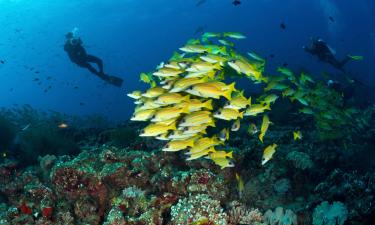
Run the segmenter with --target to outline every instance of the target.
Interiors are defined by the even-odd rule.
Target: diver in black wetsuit
[[[351,59],[348,57],[341,61],[337,60],[335,56],[335,51],[327,45],[328,44],[321,39],[312,39],[312,42],[310,47],[303,46],[303,49],[313,55],[316,55],[319,59],[321,61],[330,64],[337,69],[343,71],[341,72],[345,72],[344,68],[343,68],[346,63]]]
[[[76,64],[81,67],[87,68],[90,72],[96,75],[102,79],[116,86],[120,87],[122,84],[123,80],[120,78],[113,76],[106,75],[103,71],[103,63],[101,59],[95,56],[87,54],[86,51],[82,45],[83,41],[79,38],[74,37],[74,32],[70,32],[66,34],[66,41],[64,46],[64,50],[68,53],[70,60]],[[97,70],[89,63],[94,63],[98,65],[98,70]]]

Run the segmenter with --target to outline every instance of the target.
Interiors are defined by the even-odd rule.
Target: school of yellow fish
[[[241,121],[244,116],[251,116],[264,115],[259,136],[261,143],[271,123],[266,112],[271,110],[270,106],[280,97],[275,94],[266,94],[252,101],[251,97],[246,97],[243,91],[237,90],[235,82],[231,83],[225,83],[227,77],[232,75],[249,78],[255,84],[265,83],[265,92],[273,90],[282,91],[282,95],[297,100],[303,104],[303,95],[283,84],[281,78],[271,79],[263,75],[265,60],[254,53],[249,53],[246,57],[234,51],[232,39],[242,39],[247,37],[239,33],[228,32],[223,34],[217,33],[204,33],[201,39],[190,40],[186,45],[180,48],[183,53],[175,53],[168,62],[160,64],[153,73],[142,73],[140,77],[142,81],[148,83],[151,87],[144,92],[134,91],[127,95],[135,100],[136,107],[131,121],[146,121],[151,122],[141,131],[140,136],[147,137],[153,137],[159,140],[167,141],[162,151],[171,152],[186,151],[187,160],[192,160],[204,157],[211,160],[221,168],[234,167],[232,152],[225,151],[225,141],[229,139],[231,133],[240,130]],[[262,160],[262,165],[272,158],[277,145],[273,144],[265,148]],[[281,68],[280,72],[293,82],[295,78],[288,70]],[[258,132],[256,125],[251,123],[248,130],[253,134]],[[301,82],[314,82],[305,74]]]

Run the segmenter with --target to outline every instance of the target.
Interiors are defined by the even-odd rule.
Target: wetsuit
[[[82,45],[82,42],[80,38],[67,38],[67,40],[64,46],[64,49],[67,53],[71,61],[81,67],[86,68],[92,73],[96,75],[102,79],[116,86],[121,86],[123,80],[120,78],[112,76],[106,75],[103,71],[103,63],[101,59],[95,56],[87,54],[86,51]],[[89,63],[94,63],[98,65],[98,70],[97,70]]]
[[[344,68],[342,67],[351,59],[348,57],[341,61],[337,60],[332,49],[328,47],[328,46],[323,40],[319,39],[318,40],[314,40],[311,46],[312,47],[304,47],[305,51],[309,52],[310,54],[315,55],[318,57],[320,61],[325,62],[330,64],[337,69],[338,69],[344,72]]]
[[[74,39],[76,38],[72,38],[67,40],[64,46],[64,50],[68,53],[70,60],[76,64],[81,67],[87,68],[90,72],[102,78],[103,78],[104,75],[103,70],[103,64],[102,60],[97,57],[90,55],[88,55],[82,45],[82,42],[80,38]],[[90,63],[96,63],[99,69],[99,71],[94,68]]]

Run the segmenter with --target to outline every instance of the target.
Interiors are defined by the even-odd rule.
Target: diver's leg
[[[109,76],[108,76],[103,73],[98,72],[93,66],[88,63],[86,63],[83,67],[87,68],[90,72],[96,75],[103,80],[107,80],[105,81],[109,80]]]
[[[99,58],[95,56],[91,55],[87,55],[87,58],[86,56],[87,61],[92,63],[96,63],[99,69],[99,73],[103,74],[104,73],[103,70],[103,61]]]

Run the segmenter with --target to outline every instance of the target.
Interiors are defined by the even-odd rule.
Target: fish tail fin
[[[233,151],[229,151],[231,152],[227,153],[227,157],[232,158],[233,158]]]
[[[212,99],[207,100],[204,104],[204,107],[209,110],[213,110],[212,103]]]
[[[216,127],[216,125],[214,121],[212,119],[207,125],[207,126]]]
[[[230,101],[232,99],[231,95],[232,93],[232,89],[230,89],[226,90],[223,94],[223,98],[224,97],[228,100]]]
[[[173,123],[168,126],[168,128],[171,130],[176,130],[177,129],[176,124],[176,122]]]
[[[229,89],[231,89],[233,91],[239,91],[235,88],[235,84],[237,83],[234,82],[229,85]],[[243,93],[242,92],[242,94],[243,94]]]
[[[190,99],[190,95],[187,95],[183,97],[183,101],[189,101]]]
[[[245,112],[240,112],[239,115],[239,116],[242,120],[244,113]]]

